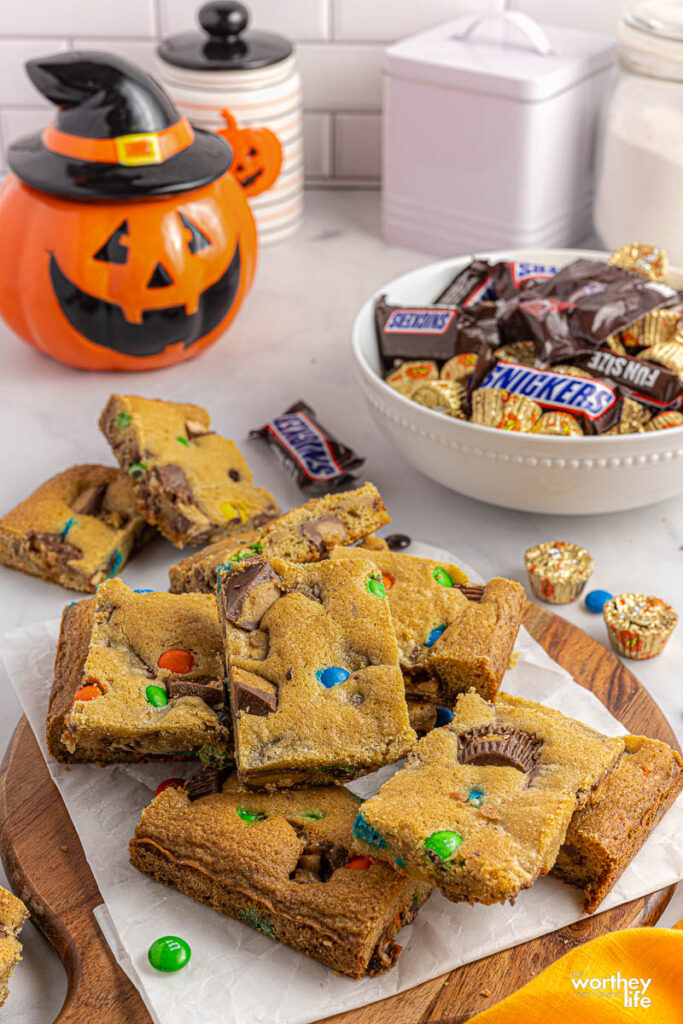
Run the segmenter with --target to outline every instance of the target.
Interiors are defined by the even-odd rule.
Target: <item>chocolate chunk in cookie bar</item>
[[[135,592],[116,579],[100,584],[96,597],[67,607],[63,616],[47,723],[48,750],[58,760],[107,762],[192,758],[208,748],[228,760],[232,755],[224,679],[221,633],[214,599],[205,595],[172,595],[162,592]]]
[[[391,521],[381,497],[374,484],[368,483],[358,489],[317,498],[289,511],[256,530],[238,535],[211,545],[183,560],[169,570],[171,592],[198,591],[208,593],[215,592],[219,567],[255,556],[263,558],[280,557],[296,563],[310,563],[326,558],[335,547],[355,543]]]
[[[122,468],[129,474],[135,485],[140,509],[145,518],[177,547],[193,544],[203,544],[254,528],[278,514],[278,506],[269,491],[253,486],[252,472],[235,444],[211,430],[209,413],[200,406],[112,394],[100,418],[100,426]]]
[[[574,814],[553,870],[557,877],[584,890],[584,911],[592,914],[604,900],[683,788],[683,762],[678,752],[661,741],[631,735],[624,737],[625,745],[623,753],[600,789],[588,803]]]
[[[388,604],[374,565],[368,560],[328,561],[302,566],[274,558],[268,562],[252,562],[219,572],[218,605],[224,630],[238,773],[244,784],[270,789],[313,783],[320,784],[348,780],[402,758],[416,739],[410,726]]]
[[[614,765],[623,750],[623,740],[608,737],[547,707],[502,694],[494,705],[471,692],[458,697],[452,722],[420,739],[407,764],[361,807],[354,826],[356,850],[398,864],[413,876],[438,887],[449,900],[489,903],[511,900],[553,866],[574,810],[583,806]]]
[[[17,937],[23,925],[30,915],[24,903],[5,888],[0,887],[0,1006],[2,1006],[7,998],[9,981],[15,967],[21,959],[22,946]]]
[[[331,556],[335,559],[371,558],[381,573],[390,606],[400,652],[400,660],[409,699],[433,702],[451,708],[458,694],[473,688],[485,699],[494,699],[508,665],[519,628],[525,604],[524,589],[519,583],[497,577],[484,585],[469,584],[463,571],[456,565],[389,551],[371,551],[356,549],[337,549]]]
[[[397,931],[412,920],[429,893],[429,887],[370,857],[352,854],[352,827],[359,801],[344,787],[286,791],[265,795],[246,790],[234,776],[192,800],[187,789],[165,789],[144,811],[130,844],[130,862],[139,870],[188,895],[339,972],[354,978],[378,974],[394,967],[402,948],[393,940]]]
[[[96,465],[73,466],[47,481],[29,497],[0,519],[0,563],[7,566],[78,591],[94,592],[100,582],[117,574],[130,558],[151,536],[152,532],[138,510],[131,479],[118,469]]]

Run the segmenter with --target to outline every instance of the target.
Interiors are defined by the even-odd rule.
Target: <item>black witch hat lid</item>
[[[154,78],[135,65],[113,54],[93,51],[73,51],[27,61],[25,66],[29,77],[38,90],[59,108],[54,121],[42,132],[19,139],[9,147],[8,160],[11,170],[29,186],[52,193],[87,199],[121,199],[170,194],[198,188],[220,177],[232,163],[232,152],[228,144],[216,134],[192,128]]]

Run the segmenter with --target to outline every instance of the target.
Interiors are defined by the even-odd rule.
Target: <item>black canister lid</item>
[[[199,71],[251,70],[278,63],[290,56],[293,51],[292,45],[285,37],[261,31],[246,31],[249,19],[249,11],[242,3],[216,0],[203,5],[198,11],[198,21],[204,33],[190,32],[168,37],[161,42],[157,51],[161,59],[170,64]]]

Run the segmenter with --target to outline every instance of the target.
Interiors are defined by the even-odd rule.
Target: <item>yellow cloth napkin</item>
[[[583,1024],[681,1024],[683,1020],[683,919],[672,929],[648,927],[623,930],[599,937],[572,950],[547,968],[522,988],[496,1005],[472,1018],[470,1024],[567,1024],[574,1021]]]

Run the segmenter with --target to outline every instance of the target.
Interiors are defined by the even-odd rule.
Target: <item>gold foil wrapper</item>
[[[644,317],[621,332],[619,338],[628,353],[632,354],[639,349],[653,346],[672,339],[680,324],[680,313],[674,309],[657,309],[650,312]]]
[[[645,359],[656,362],[666,367],[674,372],[683,380],[683,344],[675,340],[660,343],[644,350],[639,353],[639,358]]]
[[[668,268],[668,258],[665,250],[655,246],[639,243],[632,243],[621,247],[613,252],[609,260],[610,264],[618,266],[636,273],[652,281],[664,282]]]
[[[604,343],[605,347],[609,349],[612,352],[618,355],[628,355],[628,352],[625,346],[619,338],[617,334],[607,337]]]
[[[535,425],[532,430],[533,433],[549,435],[574,436],[583,436],[584,432],[578,420],[571,414],[562,412],[548,411],[543,414]]]
[[[425,381],[438,379],[439,374],[437,364],[432,361],[415,361],[403,362],[385,378],[386,383],[396,390],[408,397],[410,397],[415,388]]]
[[[652,417],[650,410],[642,404],[627,397],[623,399],[621,418],[618,425],[608,433],[621,434],[642,433],[646,428]]]
[[[447,416],[466,419],[463,409],[466,397],[466,389],[462,384],[446,380],[432,380],[418,385],[411,395],[412,400],[431,409],[444,412]]]
[[[643,594],[627,593],[615,596],[604,605],[603,614],[611,644],[615,651],[625,657],[637,660],[643,660],[656,656],[662,652],[678,621],[678,616],[671,605],[659,598]]]
[[[518,432],[530,432],[542,415],[542,408],[531,399],[497,388],[475,389],[472,395],[472,422],[486,426]]]
[[[458,383],[465,382],[474,370],[478,357],[476,352],[465,352],[457,355],[448,360],[442,367],[440,375],[441,379],[452,381]]]
[[[556,542],[543,542],[527,550],[525,554],[525,563],[532,589],[537,597],[549,604],[564,604],[572,602],[578,598],[594,569],[594,560],[586,549],[572,542],[554,541]]]
[[[506,360],[533,367],[535,366],[535,346],[533,341],[518,341],[502,346],[494,351],[494,355],[499,359]]]
[[[669,429],[683,426],[683,414],[677,411],[661,412],[653,417],[646,425],[644,429],[650,431]]]

